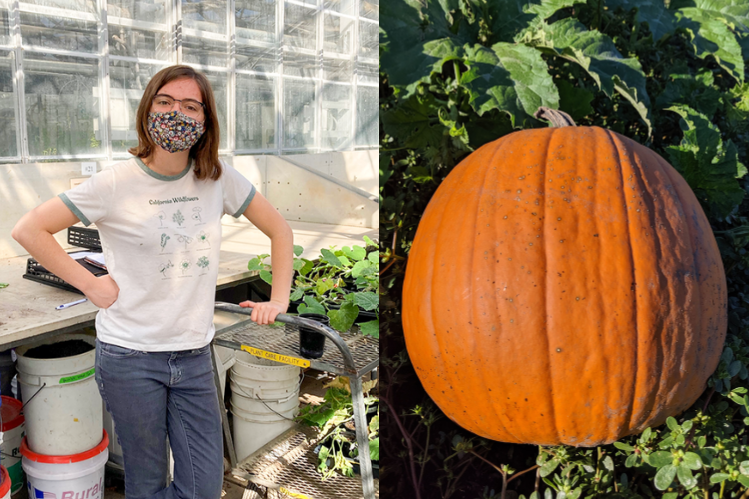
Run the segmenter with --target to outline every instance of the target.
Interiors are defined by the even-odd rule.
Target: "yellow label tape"
[[[245,351],[255,356],[264,358],[278,362],[305,368],[310,367],[310,361],[305,359],[282,355],[247,346],[248,345],[241,345],[241,350]]]

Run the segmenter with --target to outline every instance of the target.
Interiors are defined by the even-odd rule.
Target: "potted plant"
[[[356,322],[361,333],[379,339],[379,251],[375,241],[364,235],[363,245],[323,248],[314,260],[300,257],[304,250],[301,246],[295,245],[293,265],[295,272],[290,299],[298,314],[310,313],[319,314],[329,317],[329,326],[340,332],[348,331]],[[248,269],[259,271],[260,278],[268,284],[272,284],[271,266],[264,261],[271,255],[263,254],[249,260]]]
[[[352,476],[359,471],[358,450],[353,414],[353,403],[348,378],[338,377],[330,383],[324,385],[327,390],[322,403],[318,405],[309,405],[302,408],[297,420],[304,424],[319,429],[320,437],[315,451],[318,456],[318,468],[324,479],[339,473],[345,476]],[[379,467],[379,398],[368,394],[377,384],[377,379],[363,383],[364,399],[367,414],[370,457],[372,461],[373,473],[377,478]]]

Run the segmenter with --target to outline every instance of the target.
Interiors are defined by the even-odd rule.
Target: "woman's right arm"
[[[107,308],[115,302],[119,293],[119,289],[113,279],[108,275],[96,277],[80,265],[64,251],[54,238],[54,234],[80,221],[59,197],[54,197],[29,212],[21,218],[15,226],[11,235],[20,244],[45,268],[84,293],[95,306],[102,308]]]

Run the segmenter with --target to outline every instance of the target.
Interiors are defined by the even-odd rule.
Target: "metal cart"
[[[253,355],[304,368],[311,368],[349,378],[351,389],[364,499],[375,499],[375,489],[368,441],[367,424],[361,378],[379,365],[379,342],[350,331],[339,334],[334,330],[315,321],[281,313],[275,320],[285,324],[284,328],[258,325],[249,319],[216,332],[214,344],[248,352]],[[299,326],[305,326],[322,334],[335,345],[335,349],[327,345],[323,356],[319,359],[307,359],[299,357]],[[224,431],[232,468],[236,467],[237,461],[222,395],[219,399],[222,411]],[[214,309],[238,314],[251,315],[252,309],[232,304],[217,302]],[[218,381],[218,362],[214,355],[214,370]]]

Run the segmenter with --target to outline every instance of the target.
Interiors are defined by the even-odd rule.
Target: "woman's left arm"
[[[270,302],[260,302],[246,301],[239,304],[240,306],[253,308],[251,319],[259,324],[269,324],[274,322],[277,315],[281,313],[285,313],[288,307],[293,269],[293,232],[286,221],[264,196],[257,192],[243,214],[249,221],[271,239],[271,259],[273,280]]]

